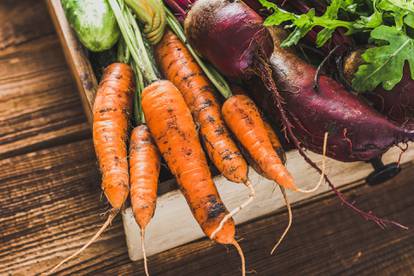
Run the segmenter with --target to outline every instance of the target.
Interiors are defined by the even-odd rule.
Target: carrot
[[[106,68],[98,89],[93,108],[93,140],[98,161],[102,174],[102,188],[112,208],[112,209],[105,223],[93,237],[81,248],[54,267],[49,273],[53,273],[62,265],[73,258],[78,255],[97,239],[110,224],[119,211],[123,206],[129,193],[129,177],[127,155],[127,144],[130,118],[134,88],[133,73],[132,69],[126,64],[120,63],[115,63],[110,65]]]
[[[113,208],[119,210],[123,205],[129,193],[129,179],[127,155],[127,144],[130,118],[131,113],[134,87],[133,76],[133,70],[126,64],[116,63],[107,67],[97,92],[93,108],[93,140],[97,157],[102,174],[102,188],[108,200]]]
[[[228,213],[220,197],[212,179],[208,166],[207,161],[199,141],[198,134],[190,112],[179,90],[170,81],[156,81],[145,88],[142,94],[142,106],[147,123],[153,137],[161,153],[168,165],[171,171],[175,176],[195,218],[206,235],[210,237],[212,233],[217,227],[224,216]],[[214,238],[215,241],[222,244],[233,244],[239,252],[242,259],[243,273],[245,268],[243,254],[235,238],[235,228],[234,221],[230,218],[220,231]]]
[[[268,122],[263,119],[264,125],[268,135],[274,151],[278,155],[281,160],[283,164],[286,164],[286,155],[277,136],[275,132]],[[282,242],[288,233],[291,227],[293,220],[292,209],[284,187],[277,185],[280,189],[288,211],[288,223],[285,229],[279,239],[274,246],[270,254],[274,254],[274,253],[278,247]],[[250,166],[252,166],[255,171],[262,176],[270,180],[273,180],[267,176],[260,167],[251,157],[248,152],[244,152],[249,162]],[[240,94],[245,94],[241,93],[237,93]]]
[[[281,160],[273,149],[272,145],[262,119],[260,114],[254,102],[245,95],[236,95],[228,99],[224,104],[222,110],[224,118],[227,124],[243,146],[265,174],[271,179],[280,185],[288,189],[297,190],[292,177],[283,164]]]
[[[124,34],[118,49],[118,58],[126,62],[130,62],[134,70],[136,82],[136,92],[134,95],[134,120],[137,126],[132,131],[130,140],[129,151],[131,202],[132,209],[135,220],[140,227],[141,237],[141,246],[144,262],[144,270],[146,275],[149,276],[148,266],[145,248],[145,232],[146,228],[154,214],[156,206],[158,180],[160,172],[160,156],[158,150],[155,145],[148,128],[145,124],[145,119],[142,113],[141,102],[141,94],[145,86],[143,73],[137,65],[138,57],[143,55],[137,51],[137,45],[133,43],[134,41],[140,46],[139,29],[136,22],[129,9],[121,2],[110,1],[109,3],[116,13],[120,28]],[[144,76],[156,77],[154,72],[149,72]],[[142,3],[142,5],[151,4],[148,2]],[[145,58],[139,61],[145,63]],[[121,8],[118,4],[122,4]]]
[[[141,230],[141,243],[144,259],[144,266],[146,275],[149,275],[144,243],[145,239],[145,229],[152,218],[154,214],[156,205],[158,180],[160,171],[160,157],[157,149],[153,141],[147,125],[140,125],[132,131],[130,142],[130,159],[129,157],[130,175],[131,205],[135,219]]]
[[[219,196],[211,177],[207,162],[199,142],[197,131],[189,110],[184,101],[183,97],[175,86],[170,81],[157,81],[144,89],[142,96],[142,104],[147,123],[153,137],[161,153],[165,159],[171,171],[177,178],[177,180],[197,220],[205,233],[209,236],[212,228],[227,212]],[[217,242],[225,244],[232,243],[235,230],[233,220],[229,222],[217,238]]]
[[[194,119],[200,128],[200,133],[204,143],[207,152],[210,158],[219,171],[230,181],[238,183],[246,183],[248,172],[248,166],[241,153],[232,139],[228,130],[222,118],[220,104],[215,96],[215,92],[200,67],[194,59],[189,51],[176,35],[168,30],[161,41],[155,49],[155,54],[161,71],[167,79],[171,81],[179,90],[182,94],[186,103],[190,109]]]
[[[266,130],[271,143],[274,149],[281,160],[284,165],[287,161],[286,154],[276,133],[272,127],[266,120],[262,115],[262,117],[263,123]],[[248,96],[245,91],[238,86],[234,85],[232,87],[232,91],[233,95],[244,95]],[[256,163],[252,163],[252,160],[249,160],[250,165],[252,165],[256,172],[257,172],[262,175],[264,175],[258,171],[262,171],[261,170]]]

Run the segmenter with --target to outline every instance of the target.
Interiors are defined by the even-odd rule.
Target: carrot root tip
[[[288,210],[288,224],[284,231],[282,235],[272,249],[270,254],[273,255],[288,233],[291,227],[293,219],[291,207],[290,203],[286,194],[285,188],[281,186],[279,186],[280,188],[285,201],[286,206]]]
[[[57,271],[57,269],[61,267],[64,264],[80,254],[85,250],[100,237],[100,236],[111,224],[114,218],[115,218],[119,211],[119,209],[112,209],[106,221],[105,222],[92,238],[83,246],[71,255],[66,258],[63,260],[49,271],[46,275],[49,275]]]
[[[318,190],[324,181],[326,173],[326,157],[328,138],[328,132],[325,132],[324,139],[323,149],[322,160],[322,170],[321,168],[320,178],[316,186],[311,189],[307,190],[301,189],[297,189],[297,193],[298,192],[306,194],[312,193]]]
[[[238,242],[235,239],[232,244],[236,249],[240,257],[241,261],[241,266],[242,276],[245,276],[246,274],[246,268],[245,257],[242,249]]]
[[[148,276],[150,275],[149,272],[147,259],[145,247],[145,229],[141,229],[141,247],[143,255],[144,264],[144,268],[146,276]]]
[[[222,219],[219,225],[213,232],[210,236],[210,239],[213,240],[216,236],[222,229],[227,221],[233,217],[235,215],[245,208],[251,203],[252,203],[256,195],[254,188],[250,180],[246,180],[245,184],[249,189],[250,190],[249,197],[246,201],[241,204],[241,205],[234,209]]]

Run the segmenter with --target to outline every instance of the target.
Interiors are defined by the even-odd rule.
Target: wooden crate
[[[146,248],[149,256],[203,237],[203,233],[193,217],[181,193],[177,190],[172,190],[164,186],[171,187],[171,183],[161,183],[160,186],[167,191],[158,198],[156,213],[146,232]],[[91,65],[86,57],[85,51],[76,38],[66,19],[59,0],[47,0],[48,7],[61,41],[66,58],[77,84],[84,108],[90,122],[92,118],[92,105],[97,84]],[[272,182],[258,175],[254,170],[250,168],[250,178],[257,192],[257,197],[254,202],[235,217],[236,224],[244,223],[259,217],[265,216],[283,207],[284,202],[280,192]],[[337,187],[358,185],[364,182],[366,177],[374,170],[370,164],[362,162],[344,163],[328,159],[326,165],[326,171]],[[304,188],[311,188],[318,182],[320,177],[303,159],[296,151],[287,152],[288,162],[287,167],[295,178],[298,186]],[[248,192],[243,185],[232,183],[221,176],[216,176],[214,180],[226,206],[230,209],[236,207],[247,198]],[[131,260],[135,261],[142,258],[138,226],[133,217],[131,208],[127,208],[122,214],[128,249]],[[318,191],[312,194],[304,194],[288,192],[289,199],[293,203],[314,197],[329,191],[328,185],[323,185]],[[383,156],[384,163],[396,162],[400,152],[399,148],[393,148]],[[400,162],[409,162],[414,159],[414,147],[410,146]],[[321,156],[309,152],[310,157],[319,165],[321,165]]]

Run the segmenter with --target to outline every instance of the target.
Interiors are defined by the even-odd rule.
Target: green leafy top
[[[316,43],[319,48],[330,40],[334,31],[340,27],[346,29],[348,35],[360,32],[370,33],[370,42],[377,47],[367,49],[362,57],[364,62],[359,68],[352,83],[354,89],[359,92],[371,91],[381,84],[386,90],[390,90],[401,81],[405,62],[409,62],[412,77],[414,80],[414,40],[412,34],[414,27],[414,0],[330,0],[324,15],[316,16],[314,8],[303,14],[297,14],[289,12],[266,0],[259,0],[263,6],[273,12],[265,21],[265,26],[271,26],[284,24],[285,28],[293,29],[289,36],[282,43],[281,47],[289,47],[295,44],[317,25],[323,29],[317,35]],[[341,18],[341,13],[346,13],[351,20]]]
[[[354,23],[336,19],[341,8],[347,9],[346,1],[340,0],[333,0],[325,12],[322,16],[316,16],[314,9],[310,9],[307,13],[299,15],[294,13],[292,13],[278,7],[277,5],[266,0],[260,0],[261,4],[266,8],[271,10],[274,13],[267,18],[264,23],[267,26],[280,25],[289,22],[292,24],[285,26],[288,28],[295,28],[286,39],[282,42],[282,47],[289,47],[298,43],[300,39],[304,37],[310,30],[317,26],[323,27],[322,31],[318,33],[317,42],[317,46],[320,47],[326,43],[331,37],[334,30],[339,27],[343,27],[349,30],[353,31],[354,27]]]
[[[376,47],[366,50],[362,56],[365,63],[360,66],[352,83],[353,87],[360,91],[373,91],[381,82],[385,90],[390,90],[401,81],[403,74],[403,70],[405,62],[408,61],[410,66],[411,76],[414,80],[414,40],[409,37],[403,32],[396,28],[382,25],[371,32],[371,38],[377,41],[386,41],[386,45]]]

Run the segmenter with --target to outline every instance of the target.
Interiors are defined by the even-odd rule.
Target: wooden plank
[[[173,191],[158,198],[156,212],[153,219],[147,229],[147,255],[150,256],[204,237],[203,233],[193,217],[180,191]],[[250,178],[256,189],[256,200],[235,217],[236,224],[244,223],[269,214],[283,207],[285,204],[280,192],[271,181],[267,180],[250,169]],[[364,182],[366,177],[373,169],[369,164],[360,162],[352,163],[343,163],[329,159],[326,165],[327,173],[338,187],[360,184]],[[314,169],[310,167],[296,151],[287,152],[289,170],[295,178],[296,184],[304,189],[309,189],[318,183],[320,176]],[[220,176],[215,178],[215,182],[226,206],[231,210],[239,205],[248,198],[248,191],[244,186],[233,183]],[[141,242],[139,236],[139,228],[133,217],[132,211],[129,207],[123,214],[123,219],[129,253],[131,260],[135,261],[142,259]],[[294,203],[313,197],[329,190],[328,185],[323,185],[317,192],[310,194],[288,192],[289,200]],[[383,157],[384,162],[396,162],[400,149],[394,148]],[[414,159],[414,145],[403,155],[402,163],[409,162]],[[309,154],[317,164],[321,164],[321,156],[314,154]]]
[[[0,3],[0,17],[2,20],[2,24],[0,24],[0,52],[8,48],[17,46],[27,42],[32,41],[45,36],[54,34],[54,30],[49,17],[44,15],[47,13],[46,7],[41,1],[25,0],[19,0],[17,5],[15,0],[2,0]]]
[[[90,123],[92,122],[92,108],[97,86],[97,81],[90,63],[86,56],[86,52],[76,37],[67,20],[63,9],[60,0],[46,0],[49,10],[49,12],[54,23],[62,45],[68,63],[71,69],[72,74],[76,82],[81,98],[85,112]]]
[[[0,177],[1,181],[0,192],[0,224],[3,228],[0,232],[1,249],[0,256],[0,275],[7,274],[33,275],[42,272],[53,264],[56,259],[65,256],[80,245],[94,233],[102,222],[104,212],[108,209],[107,205],[102,203],[100,190],[98,185],[100,177],[97,173],[91,140],[79,142],[18,156],[0,161]],[[113,256],[120,252],[125,252],[122,227],[118,219],[111,230],[105,234],[96,247],[86,253],[85,257],[92,258],[98,255],[98,248],[102,253],[114,250]],[[82,259],[86,265],[95,262]],[[107,239],[118,241],[108,245]]]
[[[41,2],[26,1],[16,2],[5,1],[0,4],[0,14],[11,20],[4,23],[14,30],[7,33],[3,24],[0,28],[0,37],[8,39],[7,46],[0,51],[0,159],[55,145],[66,143],[70,140],[79,140],[89,136],[90,132],[81,107],[79,99],[75,92],[75,87],[64,62],[64,58],[56,36],[50,35],[53,30],[50,20],[47,15],[45,5]],[[17,16],[20,12],[25,19]]]
[[[0,54],[0,78],[0,129],[0,158],[4,158],[46,147],[65,143],[70,140],[78,140],[90,136],[90,131],[85,120],[84,114],[67,68],[63,63],[63,57],[56,39],[49,36],[29,45],[19,45],[12,53],[8,53],[6,58],[2,59]]]

